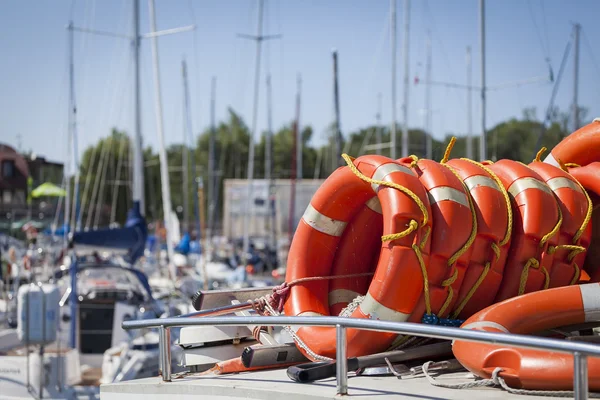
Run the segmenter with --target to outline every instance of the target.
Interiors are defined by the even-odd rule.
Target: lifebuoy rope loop
[[[534,258],[530,258],[526,263],[523,269],[521,276],[519,289],[518,294],[519,296],[524,294],[530,268],[540,269],[540,264],[538,260]],[[542,272],[543,272],[545,277],[545,281],[543,289],[547,289],[549,285],[550,279],[549,275],[545,267],[541,267]]]
[[[542,237],[542,238],[539,244],[540,247],[543,247],[547,241],[555,235],[559,230],[561,226],[563,221],[563,217],[562,212],[559,206],[558,205],[558,200],[554,194],[553,194],[556,203],[559,216],[558,220],[556,224],[552,230]]]

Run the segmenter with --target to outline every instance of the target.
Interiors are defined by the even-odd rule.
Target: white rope
[[[422,368],[423,373],[432,386],[454,389],[468,389],[480,387],[500,387],[511,394],[524,395],[546,396],[553,397],[574,397],[574,391],[535,390],[511,388],[499,374],[502,372],[502,368],[498,367],[493,370],[491,379],[480,379],[472,382],[462,383],[443,383],[435,380],[429,373],[428,369],[432,363],[432,360],[424,364]],[[588,397],[593,398],[600,398],[600,393],[589,393]]]
[[[283,328],[287,331],[297,344],[300,347],[305,350],[308,355],[314,360],[325,361],[333,361],[333,359],[328,357],[322,356],[318,354],[311,350],[291,328],[290,326],[284,326]],[[267,296],[263,296],[262,300],[265,300],[265,308],[271,315],[279,317],[280,313],[273,309],[269,304]]]
[[[358,296],[351,301],[346,307],[342,309],[339,315],[341,317],[349,317],[363,301],[365,298],[365,296]]]

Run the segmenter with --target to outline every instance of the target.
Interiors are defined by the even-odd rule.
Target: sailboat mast
[[[382,129],[381,125],[382,105],[382,94],[378,93],[377,99],[378,101],[378,105],[376,117],[376,141],[378,146],[377,147],[376,154],[382,154],[381,144],[382,142]]]
[[[133,37],[132,41],[134,64],[134,113],[135,111],[134,126],[135,134],[133,142],[133,198],[134,206],[139,205],[140,215],[145,216],[144,179],[141,126],[140,77],[141,72],[140,61],[140,11],[139,0],[133,0]]]
[[[301,79],[300,75],[298,75],[297,80],[296,109],[295,119],[293,124],[292,133],[293,138],[292,139],[292,167],[290,191],[290,203],[288,223],[288,230],[289,240],[291,244],[293,236],[295,223],[296,186],[296,182],[298,178],[298,171],[297,173],[298,166],[296,158],[299,156],[297,151],[300,134],[299,124],[300,110],[300,101]]]
[[[259,0],[256,45],[256,56],[254,90],[254,101],[253,108],[252,127],[249,144],[247,176],[247,206],[243,221],[243,251],[249,251],[249,220],[254,214],[253,188],[254,158],[254,141],[256,133],[259,93],[260,73],[261,51],[262,42],[264,39],[262,35],[263,9],[264,0]]]
[[[397,58],[396,51],[397,53],[396,36],[397,38],[396,29],[396,24],[397,20],[396,15],[396,0],[390,0],[391,4],[391,46],[391,92],[392,114],[391,112],[392,119],[390,132],[391,138],[391,143],[390,156],[392,159],[396,159],[396,117],[396,107],[397,103],[396,94],[396,64]]]
[[[182,175],[183,205],[183,222],[184,230],[189,232],[191,230],[191,226],[189,218],[189,188],[190,184],[189,179],[189,161],[190,145],[194,145],[189,140],[193,134],[191,124],[189,109],[189,100],[187,74],[187,65],[185,59],[182,59],[182,66],[183,99],[184,105],[183,112],[183,116],[185,123],[185,127],[183,130],[182,165]],[[192,174],[196,171],[192,170]]]
[[[480,34],[481,56],[481,119],[482,129],[480,143],[480,160],[487,160],[487,149],[486,126],[486,93],[485,60],[485,0],[479,0],[480,10]]]
[[[403,123],[402,148],[402,157],[407,157],[409,154],[409,143],[408,120],[409,94],[409,33],[410,11],[410,0],[404,0],[404,32],[403,45],[404,67],[404,88],[403,111]]]
[[[334,104],[335,118],[334,135],[334,153],[332,157],[332,172],[340,165],[341,159],[341,149],[340,116],[339,97],[338,74],[338,55],[337,50],[333,50],[332,54],[333,60],[333,78]]]
[[[433,136],[432,127],[431,87],[432,58],[432,53],[431,32],[428,31],[426,42],[426,81],[427,83],[425,97],[425,125],[426,147],[426,159],[433,159],[432,150],[432,134]]]
[[[265,162],[265,178],[268,182],[269,194],[268,205],[269,203],[269,217],[268,215],[269,227],[270,243],[271,249],[275,249],[277,243],[276,239],[275,216],[275,198],[274,181],[272,171],[272,139],[273,135],[272,120],[272,95],[271,76],[269,72],[266,79],[267,97],[266,96],[267,106],[267,123],[268,129],[266,137]]]
[[[216,189],[215,158],[216,123],[215,120],[216,96],[216,77],[212,77],[211,84],[210,118],[211,122],[210,121],[211,126],[209,140],[208,178],[208,214],[207,235],[207,239],[210,246],[214,225],[214,220],[216,196]]]
[[[155,110],[158,136],[160,146],[159,151],[162,195],[163,201],[163,211],[166,229],[166,238],[168,261],[171,277],[175,279],[175,273],[173,261],[174,251],[172,238],[170,185],[164,135],[160,78],[158,49],[157,36],[152,34],[151,41],[152,45],[153,65],[155,92]],[[149,4],[151,32],[157,32],[154,0],[148,0]]]
[[[70,218],[71,206],[70,202],[71,188],[71,167],[72,161],[73,123],[74,117],[72,112],[73,100],[74,74],[74,36],[73,23],[71,20],[68,27],[69,66],[70,100],[69,98],[68,121],[67,158],[64,168],[64,171],[66,190],[64,214],[64,230],[63,239],[65,248],[68,240],[68,232],[70,232]]]
[[[573,26],[574,54],[574,82],[573,93],[572,116],[572,123],[573,121],[572,133],[579,129],[580,125],[578,99],[579,73],[579,41],[581,25],[577,23]]]
[[[466,57],[467,79],[467,128],[466,151],[466,155],[468,159],[473,159],[472,132],[472,69],[472,65],[471,48],[469,45],[466,50]]]

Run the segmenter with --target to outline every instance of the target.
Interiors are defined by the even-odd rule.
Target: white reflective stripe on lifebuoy
[[[585,322],[591,322],[600,320],[600,284],[596,283],[592,283],[588,284],[583,284],[578,286],[581,292],[582,299],[585,317]]]
[[[499,330],[505,333],[509,333],[508,329],[502,325],[498,323],[490,321],[477,321],[460,327],[463,329],[482,330],[482,328],[491,328]]]
[[[310,226],[320,232],[333,236],[341,236],[348,222],[340,221],[336,220],[328,217],[322,214],[318,211],[309,203],[303,215],[302,219]]]
[[[594,122],[600,122],[600,117],[596,117],[598,118],[594,118],[593,121]]]
[[[360,309],[364,315],[369,316],[370,319],[391,321],[398,322],[404,322],[409,318],[410,314],[405,314],[401,312],[391,309],[383,305],[373,298],[370,293],[367,293],[363,301],[359,305]]]
[[[330,294],[328,296],[329,305],[331,306],[335,304],[342,303],[349,303],[353,301],[357,297],[361,295],[360,293],[351,290],[345,289],[336,289],[328,293]]]
[[[443,201],[452,201],[463,205],[468,208],[470,207],[466,194],[454,188],[447,186],[441,186],[432,189],[427,192],[431,205]]]
[[[546,182],[549,187],[554,191],[555,191],[562,188],[570,188],[580,193],[581,193],[581,188],[572,180],[568,178],[564,177],[557,177],[551,179]]]
[[[481,186],[485,186],[496,190],[501,191],[498,185],[492,178],[480,175],[475,175],[463,180],[468,189],[471,191],[476,188]]]
[[[553,156],[552,154],[549,154],[544,160],[543,162],[554,166],[558,168],[561,168],[560,164],[557,161]]]
[[[394,172],[403,172],[412,176],[416,176],[414,172],[409,168],[399,164],[393,163],[388,163],[382,165],[378,167],[372,177],[373,180],[381,181],[388,175]],[[379,185],[375,184],[372,184],[372,187],[375,192],[377,192]]]
[[[365,205],[373,211],[377,213],[382,214],[382,209],[381,204],[377,196],[374,197],[367,201]]]
[[[508,189],[508,192],[514,197],[515,197],[522,192],[528,189],[537,189],[545,191],[549,194],[553,195],[553,193],[549,187],[543,182],[535,178],[529,177],[525,177],[517,180],[512,183]]]

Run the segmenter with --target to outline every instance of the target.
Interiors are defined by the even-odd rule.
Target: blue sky
[[[389,1],[355,0],[266,1],[265,33],[281,33],[283,38],[264,45],[259,104],[259,133],[266,127],[264,75],[267,67],[272,73],[274,125],[276,129],[293,118],[297,73],[303,74],[301,123],[313,125],[315,143],[323,142],[326,127],[333,119],[332,72],[331,49],[339,51],[341,124],[344,134],[375,122],[378,93],[382,93],[384,123],[391,121],[390,86]],[[66,26],[71,16],[77,26],[129,34],[132,28],[132,0],[25,0],[3,3],[0,15],[0,46],[3,55],[0,70],[1,141],[17,146],[17,135],[21,136],[22,148],[60,161],[66,157],[66,134],[68,82]],[[256,0],[188,1],[156,0],[158,30],[196,23],[198,30],[160,38],[159,45],[165,127],[168,144],[182,141],[182,94],[181,61],[184,56],[188,63],[194,131],[204,130],[209,124],[210,78],[217,76],[217,119],[224,118],[228,105],[243,115],[247,123],[251,122],[255,43],[236,37],[236,33],[255,33],[257,8]],[[556,73],[574,21],[583,26],[581,45],[579,103],[590,108],[589,120],[599,114],[600,74],[596,60],[600,60],[600,50],[591,50],[589,44],[600,35],[600,27],[595,20],[600,13],[600,2],[589,0],[490,0],[486,1],[487,46],[487,82],[491,85],[548,74],[545,58],[549,57]],[[411,84],[415,75],[424,75],[426,31],[432,31],[433,80],[465,83],[465,47],[473,47],[473,82],[480,83],[478,0],[413,0],[411,9],[409,126],[422,128],[425,86]],[[75,66],[80,150],[108,133],[113,126],[132,132],[132,68],[130,47],[128,41],[77,33],[75,39]],[[520,115],[524,107],[536,106],[541,119],[552,89],[549,83],[536,84],[488,93],[488,127],[504,119]],[[466,92],[436,86],[432,90],[433,130],[435,137],[466,132]],[[142,72],[143,134],[145,143],[157,148],[150,43],[146,38],[142,45]],[[398,0],[398,120],[401,116],[404,65],[402,58],[403,24],[403,0]],[[556,103],[564,110],[571,104],[573,88],[573,62],[570,58]],[[478,94],[473,95],[473,133],[480,133],[480,106]],[[142,0],[142,33],[149,30],[147,1]]]

